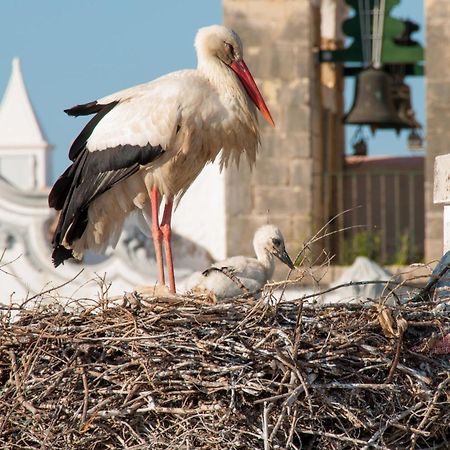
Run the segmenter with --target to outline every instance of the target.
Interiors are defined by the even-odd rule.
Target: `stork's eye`
[[[281,244],[281,240],[277,238],[273,238],[272,241],[272,243],[275,245],[273,246],[279,247]]]
[[[232,45],[226,42],[225,43],[225,48],[227,52],[228,54],[229,52],[229,55],[233,57],[234,55],[234,49]]]

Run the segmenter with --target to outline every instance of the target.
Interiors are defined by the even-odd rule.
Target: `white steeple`
[[[48,184],[49,154],[51,147],[47,141],[32,106],[22,75],[19,58],[14,58],[12,64],[12,72],[0,106],[0,174],[18,188],[29,190],[45,188]]]

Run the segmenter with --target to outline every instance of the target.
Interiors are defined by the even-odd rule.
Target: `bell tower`
[[[49,183],[50,151],[52,147],[47,141],[34,111],[23,79],[19,59],[15,58],[12,62],[12,72],[7,87],[0,105],[0,176],[17,188],[27,191],[45,189]]]

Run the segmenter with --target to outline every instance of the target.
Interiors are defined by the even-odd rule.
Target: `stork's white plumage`
[[[197,290],[211,292],[218,298],[229,298],[241,295],[247,290],[252,293],[263,287],[273,275],[274,269],[274,257],[278,258],[293,270],[294,266],[285,248],[284,238],[279,228],[273,225],[266,225],[259,228],[254,235],[253,244],[256,257],[236,256],[215,263],[208,269],[203,272],[197,272],[191,275],[185,282],[185,291]]]
[[[163,238],[169,270],[170,290],[175,291],[170,239],[170,222],[174,198],[183,194],[208,162],[213,161],[222,149],[221,162],[223,166],[245,154],[250,164],[254,163],[259,140],[255,105],[270,124],[274,123],[265,103],[243,59],[243,50],[239,36],[227,27],[216,25],[198,30],[195,42],[198,59],[198,69],[174,72],[148,83],[133,87],[95,101],[65,110],[71,116],[95,114],[72,144],[68,155],[73,163],[56,182],[49,196],[49,206],[62,211],[53,241],[53,260],[56,267],[70,257],[81,258],[86,248],[98,252],[116,244],[127,215],[137,208],[145,211],[151,208],[153,237],[161,284],[164,283],[161,244]],[[164,196],[166,204],[161,224],[158,219],[159,195]]]

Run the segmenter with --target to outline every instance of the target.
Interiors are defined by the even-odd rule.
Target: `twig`
[[[423,301],[427,294],[428,294],[434,290],[435,286],[448,271],[449,271],[450,267],[449,265],[446,265],[437,275],[432,277],[430,280],[415,297],[409,301],[414,302]]]
[[[69,284],[75,280],[84,270],[84,268],[83,268],[73,277],[69,280],[61,284],[49,289],[40,292],[40,293],[36,294],[31,297],[27,298],[21,305],[21,307],[23,307],[28,303],[33,300],[44,295],[61,288]]]
[[[447,378],[442,381],[438,386],[431,400],[428,405],[425,413],[421,421],[417,427],[416,430],[412,430],[413,432],[411,436],[411,443],[410,450],[414,450],[416,445],[417,436],[422,428],[424,428],[427,421],[431,412],[443,390],[447,385],[450,381],[450,375],[447,373]]]
[[[413,412],[421,408],[424,404],[423,402],[419,402],[414,405],[406,410],[402,411],[392,418],[385,422],[385,423],[369,440],[366,446],[361,450],[367,450],[372,449],[378,439],[383,435],[386,430],[392,423],[396,423],[409,415]]]
[[[9,350],[8,353],[10,357],[12,372],[13,378],[16,388],[17,397],[19,401],[28,411],[34,415],[38,415],[38,410],[29,402],[25,399],[22,393],[22,383],[19,376],[17,363],[16,356],[12,350]]]
[[[324,389],[348,389],[352,390],[357,389],[382,390],[388,390],[397,388],[394,385],[385,383],[381,384],[369,383],[343,383],[333,382],[335,383],[319,384],[314,384],[313,387],[317,389],[319,388]]]
[[[83,401],[83,406],[81,418],[80,423],[80,429],[83,427],[85,422],[86,422],[87,414],[89,403],[89,387],[86,370],[82,363],[81,358],[78,357],[78,362],[80,366],[81,374],[83,385],[84,394]]]
[[[388,376],[385,381],[385,384],[390,384],[394,376],[395,371],[398,365],[402,346],[404,332],[406,332],[407,324],[405,320],[401,318],[397,321],[398,333],[395,355],[391,365],[390,370]],[[405,323],[406,325],[400,325]]]
[[[368,444],[363,440],[349,437],[345,435],[339,435],[334,433],[326,432],[318,430],[301,429],[301,433],[309,434],[318,436],[322,436],[338,440],[355,444],[359,446]],[[379,449],[386,449],[386,447],[382,447],[377,445],[373,445],[372,448]]]
[[[216,271],[220,272],[230,279],[233,283],[237,285],[244,293],[248,294],[249,290],[245,287],[239,278],[231,271],[230,271],[228,267],[222,267],[220,268],[216,267],[212,267],[203,272],[204,276],[205,274],[212,271]]]
[[[263,407],[262,420],[262,434],[264,445],[264,450],[270,450],[269,435],[268,425],[269,419],[269,413],[271,408],[271,404],[264,403]]]

